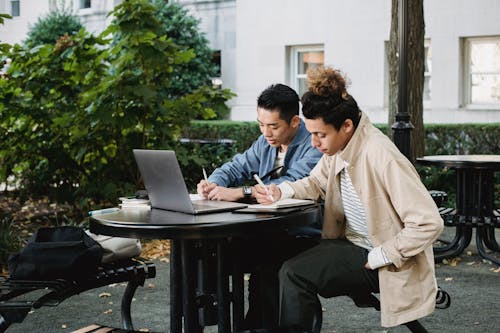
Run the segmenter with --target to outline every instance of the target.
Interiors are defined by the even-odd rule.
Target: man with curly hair
[[[321,243],[286,261],[282,266],[279,274],[280,290],[280,326],[286,332],[308,332],[312,331],[320,295],[326,298],[344,295],[349,296],[357,303],[363,303],[363,299],[372,293],[380,293],[382,327],[391,327],[415,320],[434,312],[437,291],[432,244],[443,230],[443,221],[434,202],[412,164],[385,135],[372,125],[365,114],[360,111],[354,98],[346,92],[346,82],[342,73],[330,67],[316,69],[308,73],[308,90],[302,97],[303,111],[306,127],[312,136],[311,144],[322,152],[323,156],[309,176],[294,182],[285,182],[278,185],[271,184],[268,189],[275,200],[288,197],[316,199],[323,199],[325,204]],[[263,204],[270,201],[265,188],[257,186],[256,199]]]

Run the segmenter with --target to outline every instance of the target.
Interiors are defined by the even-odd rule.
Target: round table
[[[470,243],[472,235],[472,228],[476,228],[476,242],[479,254],[484,258],[500,265],[500,261],[486,252],[485,246],[493,251],[500,252],[500,247],[495,238],[495,227],[500,226],[500,216],[494,206],[495,200],[495,172],[500,170],[500,155],[437,155],[417,158],[417,162],[421,165],[451,168],[455,170],[457,178],[456,191],[456,210],[443,215],[446,224],[456,226],[456,234],[453,240],[445,246],[434,249],[438,259],[458,256]]]
[[[91,233],[123,237],[150,239],[172,239],[171,247],[170,268],[170,332],[179,333],[183,331],[182,319],[184,318],[184,331],[192,333],[203,332],[203,328],[200,324],[199,309],[208,303],[216,304],[218,332],[231,332],[230,302],[233,303],[232,327],[234,331],[240,330],[244,314],[244,300],[243,273],[238,262],[229,262],[227,253],[228,239],[253,237],[267,233],[282,232],[291,227],[307,226],[317,223],[321,218],[321,209],[317,206],[311,206],[286,214],[261,213],[257,214],[243,214],[230,212],[195,215],[157,209],[125,209],[112,213],[90,216],[90,229]],[[200,261],[200,252],[207,248],[216,255],[216,291],[215,300],[209,292],[200,291],[199,281],[206,277],[201,277],[197,267]],[[231,295],[229,291],[229,275],[232,275]]]

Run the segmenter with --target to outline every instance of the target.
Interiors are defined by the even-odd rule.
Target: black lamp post
[[[398,9],[399,22],[398,26],[399,44],[399,68],[398,103],[398,109],[395,118],[395,122],[392,126],[394,143],[405,156],[409,159],[411,159],[411,147],[410,143],[411,135],[411,131],[413,127],[410,120],[410,116],[408,112],[408,94],[407,83],[408,61],[407,53],[408,43],[408,9],[407,0],[399,0]]]

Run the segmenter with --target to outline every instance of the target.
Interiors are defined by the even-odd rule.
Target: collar
[[[361,112],[361,118],[359,123],[353,135],[343,150],[337,153],[336,174],[342,170],[343,168],[355,163],[359,155],[359,150],[361,146],[364,139],[365,135],[364,136],[366,126],[371,123],[370,122],[368,117],[365,113]]]

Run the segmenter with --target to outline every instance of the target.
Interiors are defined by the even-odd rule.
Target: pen
[[[120,208],[114,207],[112,208],[108,208],[99,210],[89,211],[88,214],[90,216],[105,214],[110,213],[116,212],[120,210]]]
[[[208,181],[208,179],[206,171],[203,167],[202,169],[205,182],[206,180],[207,185],[210,185]]]
[[[266,189],[266,193],[268,194],[268,198],[272,201],[270,202],[274,202],[274,200],[269,191],[267,187],[262,181],[257,174],[252,175],[257,182],[257,183]]]

